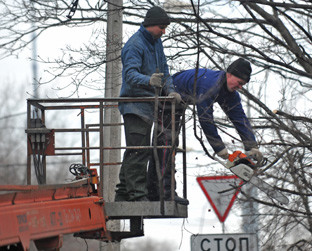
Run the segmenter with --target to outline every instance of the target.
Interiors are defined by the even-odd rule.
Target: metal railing
[[[45,184],[47,175],[47,156],[79,156],[81,159],[81,164],[89,168],[95,166],[99,166],[100,180],[99,195],[103,197],[104,179],[104,169],[106,165],[120,165],[121,161],[112,163],[106,161],[104,157],[104,151],[111,151],[125,149],[160,149],[169,148],[172,154],[171,165],[172,178],[175,174],[175,164],[176,152],[182,152],[183,156],[182,160],[183,164],[183,197],[186,198],[186,159],[185,122],[184,111],[181,122],[182,149],[178,149],[175,144],[176,140],[175,116],[176,110],[176,106],[174,98],[170,97],[154,97],[139,98],[136,97],[132,98],[94,98],[72,99],[27,99],[27,129],[26,129],[28,145],[27,150],[27,184],[31,185],[31,175],[32,171],[31,166],[33,166],[37,176],[37,180],[39,184]],[[171,104],[171,116],[172,124],[171,129],[172,141],[172,145],[168,146],[153,146],[129,147],[120,145],[112,146],[106,146],[104,139],[104,127],[117,126],[123,127],[123,123],[110,123],[104,120],[104,115],[107,109],[117,109],[119,102],[155,102],[156,99],[159,103],[166,102]],[[79,139],[79,145],[71,146],[59,146],[56,137],[60,134],[74,134],[73,140]],[[54,125],[57,120],[61,124],[75,124],[72,122],[80,116],[79,126],[73,127],[65,127]],[[90,137],[92,133],[98,133],[98,139],[93,141]],[[172,182],[172,200],[174,197],[175,181],[173,177]],[[97,161],[91,161],[97,155]],[[90,153],[98,150],[96,155]],[[94,141],[99,144],[94,146]],[[50,112],[52,117],[48,117]],[[73,120],[72,116],[77,116]],[[61,112],[66,111],[62,115]]]

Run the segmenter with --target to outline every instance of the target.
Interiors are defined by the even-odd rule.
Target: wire
[[[44,184],[44,174],[43,165],[40,157],[41,153],[43,156],[45,149],[45,144],[43,143],[42,151],[40,151],[41,148],[40,143],[37,143],[37,151],[36,148],[36,144],[31,142],[30,138],[29,137],[30,144],[32,148],[33,156],[34,167],[37,180],[38,184]],[[36,154],[36,150],[37,152],[37,157]]]
[[[8,115],[1,117],[0,116],[0,120],[11,118],[13,117],[23,115],[28,113],[26,112],[21,112],[19,113]]]
[[[70,173],[71,173],[78,178],[81,178],[86,176],[90,176],[90,169],[89,169],[85,166],[81,164],[79,164],[73,163],[75,164],[71,164],[69,168]]]
[[[0,168],[18,167],[23,167],[27,166],[27,163],[17,163],[15,164],[0,164]],[[64,165],[70,163],[70,161],[62,161],[58,162],[49,162],[49,165],[57,165],[61,164]]]
[[[86,247],[86,251],[88,251],[88,244],[86,240],[87,239],[82,239],[85,241]]]

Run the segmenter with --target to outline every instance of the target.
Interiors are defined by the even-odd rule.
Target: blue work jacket
[[[140,29],[127,41],[122,50],[122,55],[121,53],[123,67],[122,72],[122,85],[120,95],[122,97],[155,97],[155,87],[151,86],[149,83],[151,75],[156,72],[164,73],[164,86],[162,92],[165,96],[174,91],[172,80],[172,77],[170,76],[166,59],[163,49],[161,38],[155,40],[149,31],[148,32],[142,24]],[[122,115],[129,114],[136,114],[148,122],[153,123],[154,103],[152,102],[119,102],[119,109]]]
[[[196,94],[194,97],[194,83],[195,69],[180,72],[173,75],[173,80],[175,91],[179,93],[184,101],[191,103],[195,98],[198,118],[201,126],[206,136],[208,141],[216,153],[225,148],[225,146],[221,138],[218,133],[213,117],[213,104],[217,102],[234,125],[243,142],[246,151],[250,150],[252,147],[256,147],[257,145],[253,131],[249,121],[246,116],[241,103],[241,99],[239,94],[237,91],[229,92],[226,85],[226,73],[223,71],[215,71],[207,69],[198,69],[198,74],[196,86]]]

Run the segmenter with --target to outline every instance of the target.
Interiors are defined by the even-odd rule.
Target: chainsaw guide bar
[[[229,158],[227,162],[222,161],[215,156],[214,157],[218,162],[228,169],[239,178],[243,180],[245,184],[249,183],[255,186],[269,197],[277,201],[282,204],[286,205],[289,203],[289,199],[281,192],[271,185],[262,179],[257,176],[256,165],[249,157],[240,151],[236,151],[232,153],[234,154],[229,155]]]

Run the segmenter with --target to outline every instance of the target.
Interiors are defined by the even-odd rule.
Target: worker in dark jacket
[[[123,48],[121,56],[123,65],[122,74],[122,85],[120,95],[122,97],[154,97],[156,88],[162,88],[162,95],[168,95],[174,97],[178,104],[181,100],[180,95],[174,91],[172,78],[169,74],[168,67],[162,44],[161,37],[165,32],[166,28],[170,23],[170,19],[166,12],[160,7],[152,7],[147,13],[144,20],[139,29],[126,43]],[[115,201],[147,201],[147,191],[146,184],[147,164],[152,154],[151,149],[127,149],[124,154],[124,157],[119,176],[120,183],[116,187]],[[120,102],[119,109],[123,116],[126,142],[127,146],[150,146],[151,129],[153,124],[154,102]]]
[[[240,89],[249,82],[252,69],[250,63],[242,58],[239,58],[230,65],[226,71],[217,71],[206,69],[198,69],[195,94],[194,93],[194,80],[196,69],[186,70],[173,75],[173,81],[175,89],[181,96],[183,101],[196,104],[198,118],[206,138],[216,154],[223,159],[227,159],[229,154],[226,147],[218,133],[217,127],[214,122],[213,113],[213,104],[217,102],[231,121],[236,129],[240,137],[249,156],[253,157],[259,161],[262,159],[262,154],[258,149],[256,140],[249,121],[246,116],[243,109],[240,96],[237,90]],[[171,189],[171,172],[166,168],[170,165],[171,161],[168,151],[164,150],[160,154],[161,166],[164,177],[163,181],[165,193]],[[155,173],[155,164],[151,162],[148,172],[148,187],[150,199],[154,201],[158,199],[157,177]],[[167,142],[170,144],[171,135],[170,134],[171,130],[167,130],[167,134],[163,132],[157,141],[162,142]],[[170,111],[163,115],[162,121],[170,121],[166,116],[171,116]],[[163,127],[170,127],[170,125],[163,125]],[[179,118],[176,118],[176,123],[178,123]]]

